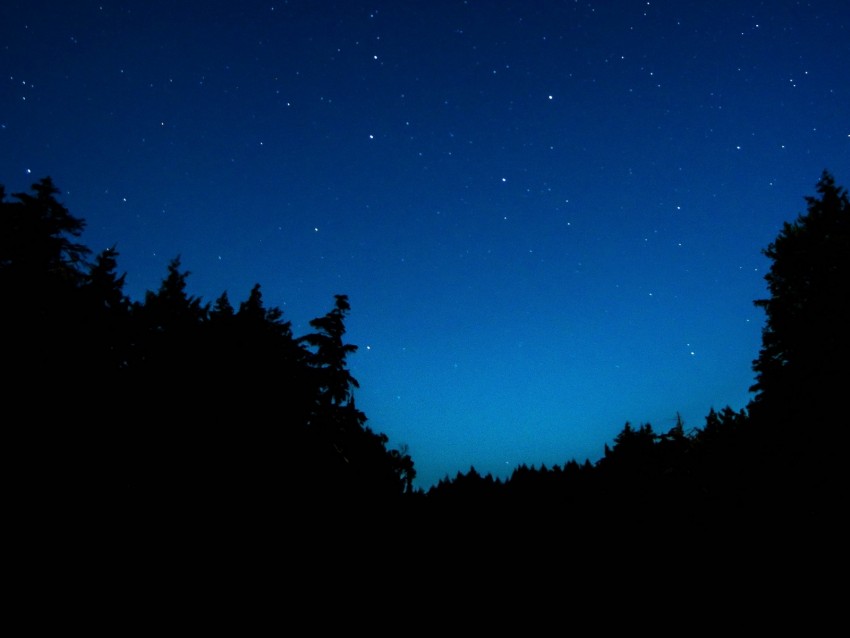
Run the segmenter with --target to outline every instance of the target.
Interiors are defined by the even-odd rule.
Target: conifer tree
[[[777,418],[802,419],[821,422],[836,413],[848,384],[848,359],[850,355],[850,204],[846,190],[837,186],[832,175],[825,171],[816,187],[819,197],[806,197],[807,211],[792,223],[786,222],[778,236],[763,252],[772,262],[766,279],[770,296],[754,303],[766,313],[766,323],[762,336],[762,347],[753,365],[756,375],[754,408],[760,415],[766,410]]]
[[[843,446],[836,445],[844,430],[845,394],[850,384],[850,201],[845,189],[837,186],[832,175],[825,170],[816,186],[817,196],[806,197],[807,211],[792,223],[786,222],[776,239],[762,252],[773,261],[766,277],[770,297],[754,302],[767,314],[759,356],[753,363],[757,381],[751,388],[756,394],[748,409],[754,426],[748,448],[750,455],[746,463],[750,476],[750,491],[761,500],[815,519],[836,513],[844,479]]]

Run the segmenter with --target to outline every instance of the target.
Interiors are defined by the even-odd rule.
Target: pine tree
[[[768,411],[776,417],[822,422],[832,416],[842,400],[841,396],[848,386],[848,359],[850,355],[850,204],[846,190],[837,186],[830,173],[824,172],[816,188],[821,197],[806,197],[808,211],[792,223],[785,222],[779,236],[762,252],[773,261],[766,277],[770,298],[755,301],[767,314],[759,358],[752,363],[757,380],[752,388],[757,394],[752,407],[760,414]]]
[[[30,186],[34,194],[14,193],[15,202],[5,202],[5,190],[0,186],[0,272],[26,278],[37,277],[41,280],[48,277],[78,282],[91,250],[73,240],[81,235],[85,227],[85,221],[70,214],[67,208],[57,200],[57,196],[60,192],[48,176]]]
[[[843,478],[843,446],[837,445],[844,428],[845,393],[850,385],[850,204],[846,190],[837,186],[832,176],[825,170],[816,187],[819,197],[806,196],[807,210],[792,223],[785,223],[777,238],[763,252],[773,261],[766,278],[770,297],[754,302],[767,314],[759,356],[753,363],[757,382],[750,388],[757,393],[749,408],[754,427],[749,436],[751,490],[758,498],[812,519],[837,512]]]

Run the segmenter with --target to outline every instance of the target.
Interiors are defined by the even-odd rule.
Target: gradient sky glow
[[[360,348],[349,363],[361,386],[355,397],[371,428],[389,435],[391,448],[407,444],[423,488],[471,468],[505,478],[517,466],[595,460],[627,421],[667,431],[680,413],[687,427],[701,427],[710,408],[745,408],[764,317],[752,300],[766,296],[764,247],[801,212],[824,168],[850,187],[850,3],[833,1],[541,1],[433,0],[208,2],[4,0],[0,7],[0,181],[10,193],[25,191],[40,177],[52,176],[70,213],[88,222],[81,241],[96,251],[116,244],[131,299],[159,286],[171,258],[180,255],[190,292],[212,303],[225,289],[235,305],[259,282],[266,305],[282,307],[297,336],[309,331],[308,321],[330,310],[336,293],[349,295],[348,339]]]

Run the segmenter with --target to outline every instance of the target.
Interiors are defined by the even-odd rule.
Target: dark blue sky
[[[407,445],[423,488],[471,467],[504,478],[519,464],[552,466],[573,459],[594,461],[627,421],[667,431],[680,412],[687,427],[701,427],[710,408],[745,408],[764,318],[752,301],[766,295],[764,247],[801,212],[824,168],[843,186],[850,186],[850,2],[511,1],[447,0],[322,2],[5,1],[0,8],[0,181],[13,193],[51,175],[71,213],[88,221],[82,240],[95,251],[116,244],[133,300],[158,287],[170,258],[180,255],[191,293],[211,302],[225,290],[236,304],[259,282],[267,305],[281,307],[298,335],[309,331],[308,320],[331,310],[334,293],[350,295],[349,341],[360,347],[349,363],[362,386],[355,396],[372,429],[387,433],[392,447]]]

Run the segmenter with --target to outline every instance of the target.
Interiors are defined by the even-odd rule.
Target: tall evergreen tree
[[[792,223],[786,222],[776,239],[763,252],[773,261],[766,278],[770,297],[754,302],[767,314],[759,356],[753,363],[757,381],[751,388],[756,394],[749,408],[754,425],[749,446],[753,492],[764,500],[778,502],[814,518],[835,510],[843,481],[842,467],[846,461],[836,442],[843,432],[842,417],[846,408],[845,392],[850,385],[850,204],[846,190],[838,186],[826,170],[815,187],[819,196],[806,196],[807,210]]]
[[[317,480],[326,486],[322,490],[336,498],[341,497],[347,500],[384,499],[398,496],[411,488],[414,472],[413,463],[409,455],[398,452],[394,454],[387,449],[388,438],[385,434],[373,432],[366,424],[366,415],[356,407],[354,393],[359,384],[350,371],[347,364],[348,355],[357,351],[357,346],[345,342],[345,319],[350,309],[347,295],[336,295],[333,309],[323,316],[312,320],[310,324],[316,331],[300,338],[300,342],[311,348],[308,362],[315,377],[319,392],[309,424],[312,435],[316,440],[317,466],[322,469],[322,475]]]
[[[92,411],[94,388],[100,389],[99,379],[92,378],[98,355],[92,347],[93,328],[86,310],[95,307],[82,299],[81,290],[87,279],[89,249],[77,241],[86,223],[71,214],[58,198],[59,192],[49,177],[32,184],[32,193],[15,193],[13,202],[5,199],[4,189],[0,188],[0,343],[5,374],[0,387],[0,403],[6,433],[4,439],[12,496],[26,495],[34,507],[49,508],[70,494],[79,496],[79,506],[96,454],[92,422],[108,411],[102,404],[99,411]]]
[[[848,384],[848,363],[850,355],[850,202],[845,189],[838,187],[830,173],[824,172],[816,187],[819,197],[806,197],[808,211],[792,223],[785,222],[779,236],[762,252],[773,261],[766,279],[770,296],[754,303],[766,313],[766,323],[762,336],[762,347],[753,367],[756,374],[754,409],[759,413],[766,409],[777,417],[820,421],[834,415]]]
[[[32,193],[15,193],[13,201],[5,201],[4,190],[0,187],[0,290],[2,294],[3,311],[0,315],[0,329],[2,333],[4,364],[9,373],[5,382],[10,385],[9,398],[19,401],[37,391],[58,392],[66,399],[75,393],[68,383],[74,378],[71,372],[81,364],[78,350],[71,346],[80,339],[78,321],[68,321],[68,311],[76,302],[76,293],[84,278],[89,249],[76,241],[85,227],[85,221],[72,215],[57,198],[59,191],[49,177],[32,184]],[[62,401],[46,402],[33,403],[31,408],[46,415]]]
[[[347,356],[357,351],[357,346],[343,342],[343,338],[346,331],[344,322],[350,308],[347,296],[337,294],[335,298],[334,308],[324,316],[311,320],[310,325],[317,331],[301,337],[300,341],[314,348],[311,363],[320,373],[320,384],[323,389],[322,399],[326,406],[341,406],[349,404],[353,396],[353,388],[359,387],[359,383],[351,374],[347,366]]]
[[[70,214],[68,210],[57,198],[60,192],[48,176],[31,185],[33,193],[14,193],[15,202],[5,202],[5,190],[0,186],[0,270],[3,274],[12,273],[20,277],[49,276],[65,280],[78,281],[91,250],[75,240],[85,228],[85,221]]]

